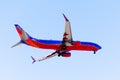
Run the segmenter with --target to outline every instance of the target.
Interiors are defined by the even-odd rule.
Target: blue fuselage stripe
[[[37,41],[44,44],[61,44],[62,42],[63,41],[57,40],[46,40],[38,39],[34,39]],[[97,47],[95,48],[101,49],[101,45],[100,47],[98,44],[90,42],[86,42],[80,41],[80,44],[83,45],[87,45]],[[76,41],[72,41],[75,42],[76,42]],[[78,42],[79,41],[77,41],[77,42]]]
[[[46,44],[61,44],[61,41],[57,40],[41,40],[35,39],[36,41]]]

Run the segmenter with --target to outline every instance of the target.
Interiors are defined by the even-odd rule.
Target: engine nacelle
[[[71,53],[67,52],[65,53],[64,54],[63,52],[62,57],[71,57]]]

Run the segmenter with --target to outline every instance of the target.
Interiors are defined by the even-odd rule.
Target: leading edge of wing
[[[58,55],[57,51],[54,52],[48,55],[37,60],[34,60],[36,59],[31,56],[32,61],[33,60],[32,64],[36,62],[39,62],[53,57]]]

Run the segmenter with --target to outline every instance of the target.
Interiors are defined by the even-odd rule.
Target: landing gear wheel
[[[94,54],[96,54],[96,51],[94,51]]]

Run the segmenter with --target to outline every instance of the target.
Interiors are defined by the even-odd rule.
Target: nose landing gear
[[[94,54],[96,54],[96,51],[94,51]]]

